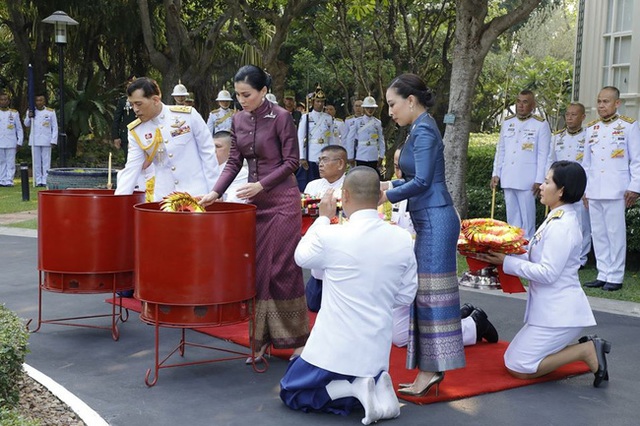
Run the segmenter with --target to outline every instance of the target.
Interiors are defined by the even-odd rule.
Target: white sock
[[[329,396],[333,400],[352,396],[359,400],[365,410],[365,416],[362,420],[363,425],[368,425],[375,422],[381,418],[382,412],[378,409],[375,397],[375,381],[371,376],[364,378],[357,378],[351,383],[346,380],[335,380],[330,382],[325,388]]]
[[[400,414],[400,406],[394,390],[392,381],[390,375],[385,370],[380,376],[375,385],[375,394],[381,413],[381,419],[392,419],[398,417]]]

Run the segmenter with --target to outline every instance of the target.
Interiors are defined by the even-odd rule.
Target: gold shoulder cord
[[[130,130],[130,131],[139,147],[144,151],[145,155],[147,161],[152,162],[163,140],[162,134],[159,128],[157,128],[154,137],[152,141],[148,146],[144,146],[141,141],[135,130]],[[152,153],[148,155],[147,150],[152,148]]]

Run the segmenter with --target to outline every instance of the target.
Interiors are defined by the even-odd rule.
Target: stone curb
[[[96,412],[76,396],[61,385],[43,373],[25,363],[23,366],[24,371],[33,379],[49,390],[49,391],[74,411],[76,415],[82,419],[87,426],[108,426],[108,423]]]

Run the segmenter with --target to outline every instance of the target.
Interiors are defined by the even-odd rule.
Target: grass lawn
[[[21,212],[22,211],[37,210],[37,192],[46,188],[35,188],[30,185],[30,201],[26,202],[22,201],[20,181],[16,179],[14,188],[0,188],[0,214]],[[600,289],[594,289],[584,288],[587,295],[591,296],[618,300],[622,300],[640,303],[640,273],[636,270],[630,271],[628,267],[624,280],[624,286],[620,291],[612,292],[607,292]],[[589,265],[584,269],[579,271],[580,281],[583,283],[591,281],[596,279],[597,272],[594,265]],[[37,229],[37,218],[28,220],[7,225],[7,226],[28,229]],[[468,269],[465,257],[458,255],[458,275],[460,275]],[[630,264],[629,258],[626,263]]]
[[[32,180],[30,178],[29,185],[29,189],[30,201],[22,201],[22,192],[20,180],[14,180],[14,187],[0,187],[0,214],[21,212],[24,211],[37,210],[37,193],[41,190],[47,189],[42,187],[34,188]]]

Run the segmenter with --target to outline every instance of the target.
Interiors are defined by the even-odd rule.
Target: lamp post
[[[64,11],[58,11],[41,21],[44,23],[53,24],[55,27],[55,42],[58,46],[59,60],[59,91],[60,119],[58,139],[59,156],[59,163],[60,167],[66,167],[66,153],[67,149],[66,140],[66,134],[64,128],[64,61],[63,50],[64,46],[67,42],[67,25],[78,25],[78,22],[71,18]]]

